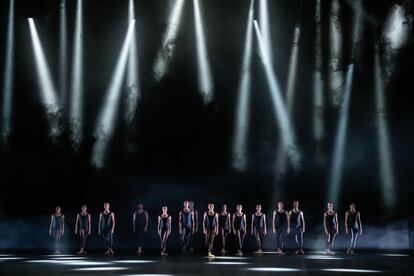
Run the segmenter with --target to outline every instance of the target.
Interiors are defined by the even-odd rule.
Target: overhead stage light
[[[104,164],[106,151],[114,132],[122,88],[122,83],[126,68],[128,55],[135,24],[135,20],[131,20],[122,48],[115,67],[107,93],[104,99],[103,107],[100,112],[95,128],[95,136],[96,140],[93,148],[91,162],[97,168],[103,168]]]
[[[233,144],[233,154],[232,167],[243,172],[247,164],[247,159],[248,145],[247,141],[249,126],[249,117],[250,115],[249,104],[251,85],[251,65],[252,57],[253,35],[254,2],[254,0],[251,0],[248,16],[247,27],[241,71],[241,76],[239,82],[236,110]]]
[[[35,57],[36,61],[37,73],[40,85],[41,99],[44,108],[46,112],[50,128],[49,135],[55,140],[61,133],[61,119],[62,115],[61,112],[61,108],[57,96],[56,90],[52,80],[50,72],[39,37],[37,31],[33,18],[28,18],[29,25],[31,33],[32,43]]]
[[[199,2],[199,0],[193,0],[194,8],[195,28],[196,40],[197,60],[198,76],[199,90],[203,98],[204,103],[208,104],[212,101],[214,96],[213,93],[214,86],[213,84],[210,65],[208,57],[207,46],[206,44],[202,17]]]
[[[180,25],[182,12],[185,1],[183,0],[175,0],[175,3],[168,20],[167,30],[166,31],[163,38],[161,48],[158,53],[155,62],[153,66],[153,71],[154,77],[156,81],[160,81],[168,71],[168,67],[174,55],[175,48],[176,44],[176,38],[178,31]]]
[[[7,147],[8,140],[11,133],[12,121],[13,90],[14,66],[14,30],[15,26],[14,19],[14,0],[9,0],[9,9],[7,27],[6,50],[5,61],[5,65],[3,73],[3,89],[2,110],[0,122],[0,128],[1,142]]]

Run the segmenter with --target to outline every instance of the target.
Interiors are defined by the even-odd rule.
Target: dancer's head
[[[81,211],[84,212],[88,211],[87,210],[87,206],[86,205],[82,205],[81,207]]]
[[[183,202],[183,206],[185,209],[189,209],[190,203],[188,200],[186,200]]]
[[[293,206],[295,209],[299,208],[299,201],[297,200],[296,199],[293,203]]]
[[[211,212],[215,211],[214,210],[214,204],[213,203],[209,203],[208,206],[208,210]]]
[[[284,203],[282,202],[278,202],[277,205],[279,210],[283,210],[284,206]]]
[[[104,208],[105,210],[109,210],[110,206],[109,202],[105,202],[104,204]]]
[[[60,206],[56,206],[55,208],[55,212],[58,213],[62,212],[61,211],[61,207]]]
[[[256,206],[256,212],[261,212],[261,208],[262,208],[260,204],[259,204],[257,205]]]
[[[221,208],[221,209],[223,212],[227,211],[227,205],[225,204],[223,204]]]
[[[165,213],[167,213],[168,209],[167,206],[163,206],[162,208],[162,212]]]
[[[239,204],[236,206],[236,210],[239,212],[243,211],[242,210],[242,206],[243,205]]]

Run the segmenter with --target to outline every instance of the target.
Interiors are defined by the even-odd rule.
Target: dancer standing
[[[288,219],[288,233],[292,232],[293,236],[294,235],[297,246],[297,250],[296,250],[295,254],[299,255],[298,254],[302,255],[305,253],[303,249],[303,235],[305,231],[305,223],[304,216],[303,212],[299,209],[299,201],[294,201],[293,204],[293,209],[289,212]]]
[[[243,255],[242,251],[244,240],[247,230],[247,225],[246,216],[242,211],[242,204],[241,206],[240,204],[236,206],[236,211],[233,215],[232,222],[233,233],[236,235],[238,243],[238,250],[236,254],[237,256],[241,256]]]
[[[77,214],[75,226],[75,235],[79,235],[80,241],[80,250],[76,253],[79,254],[88,254],[85,250],[86,242],[87,238],[91,233],[91,217],[89,213],[87,211],[87,207],[86,205],[82,205],[81,210],[81,212]]]
[[[161,244],[161,255],[163,256],[167,256],[168,254],[166,251],[166,244],[170,234],[171,234],[171,221],[172,221],[171,217],[168,213],[168,209],[165,205],[162,208],[162,214],[158,216],[158,225],[157,230],[158,228],[158,234],[160,238]]]
[[[356,255],[354,251],[355,249],[357,239],[358,235],[362,235],[362,224],[360,214],[356,209],[355,203],[351,203],[349,207],[351,208],[346,212],[345,217],[345,225],[346,233],[351,235],[350,236],[350,243],[349,247],[347,251],[347,255]]]
[[[251,228],[251,233],[254,237],[256,242],[256,246],[257,250],[253,253],[257,254],[261,254],[263,253],[262,248],[262,241],[267,232],[266,221],[266,216],[261,211],[261,205],[259,204],[260,205],[256,205],[256,212],[252,215]]]
[[[203,232],[205,236],[205,241],[206,245],[208,248],[208,257],[215,257],[212,253],[212,251],[214,243],[214,239],[215,237],[218,233],[218,216],[216,212],[214,210],[214,204],[209,202],[208,207],[208,211],[204,213],[203,220]]]
[[[273,212],[273,224],[272,222],[273,229],[273,233],[276,234],[277,247],[277,251],[276,254],[280,255],[284,255],[286,254],[282,251],[283,247],[285,234],[287,230],[288,213],[284,208],[284,203],[282,202],[278,202],[277,207],[278,209]]]
[[[137,254],[143,254],[142,250],[145,232],[146,234],[148,227],[148,222],[149,218],[148,217],[148,213],[144,208],[143,204],[139,203],[136,210],[133,214],[133,231],[136,235],[138,247]]]
[[[55,209],[55,213],[51,215],[51,218],[49,231],[49,235],[53,237],[54,240],[55,254],[61,254],[60,247],[60,242],[62,237],[64,233],[64,222],[65,216],[61,212],[61,208],[62,207],[58,206]]]
[[[221,235],[222,241],[222,247],[221,254],[226,254],[227,252],[225,248],[226,248],[226,238],[229,232],[230,234],[231,230],[231,224],[230,217],[231,217],[230,213],[227,212],[227,206],[225,203],[222,207],[222,209],[219,215],[219,234]]]
[[[199,226],[199,215],[198,210],[195,209],[194,202],[190,200],[189,205],[190,211],[193,212],[194,216],[194,233],[191,233],[189,238],[189,242],[190,252],[194,252],[194,249],[195,237],[198,232]]]
[[[334,245],[334,241],[336,236],[337,235],[339,230],[337,213],[334,211],[333,207],[333,203],[328,203],[327,205],[328,209],[324,214],[324,227],[326,238],[327,247],[324,254],[333,255],[335,254],[332,250]]]
[[[183,202],[183,208],[179,213],[179,230],[181,246],[181,253],[185,253],[190,250],[190,239],[191,235],[194,235],[194,212],[191,211],[189,207],[189,200],[188,202],[187,200]]]
[[[98,234],[102,236],[103,237],[106,251],[105,251],[104,255],[114,255],[113,248],[113,237],[115,226],[115,214],[109,210],[110,206],[110,205],[107,201],[104,204],[104,211],[100,213],[99,219],[98,230]]]

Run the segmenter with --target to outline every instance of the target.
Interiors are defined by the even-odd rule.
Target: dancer
[[[237,256],[241,256],[243,255],[242,251],[245,235],[247,231],[247,225],[246,216],[242,211],[242,204],[241,206],[240,204],[236,206],[236,211],[233,215],[232,222],[233,233],[236,235],[238,242],[238,250],[236,254]]]
[[[205,241],[206,245],[208,248],[208,257],[210,258],[215,257],[212,253],[213,246],[215,237],[218,233],[218,216],[216,212],[214,210],[214,204],[209,202],[208,207],[208,211],[204,213],[203,220],[203,232],[205,236]]]
[[[195,209],[193,201],[190,201],[189,204],[190,211],[193,212],[194,216],[194,233],[191,233],[189,238],[189,242],[190,252],[194,252],[194,244],[195,236],[198,232],[199,226],[199,214],[197,210]]]
[[[284,255],[286,254],[282,251],[284,242],[285,232],[287,231],[287,227],[288,213],[284,208],[284,203],[282,202],[278,202],[277,207],[278,209],[273,212],[273,233],[276,234],[277,247],[277,251],[276,254],[280,255]]]
[[[64,233],[64,222],[65,216],[61,212],[61,208],[62,207],[58,206],[55,209],[55,213],[51,215],[51,218],[49,231],[49,235],[52,236],[54,240],[55,254],[61,254],[60,247],[60,242],[62,237]]]
[[[191,235],[194,235],[194,212],[191,211],[189,207],[189,200],[188,202],[187,200],[183,202],[183,208],[184,209],[179,212],[179,229],[181,248],[181,252],[184,253],[188,252],[190,249],[190,239]]]
[[[166,244],[170,234],[171,234],[171,221],[172,221],[171,217],[168,213],[168,209],[166,206],[162,206],[162,214],[158,216],[158,224],[157,228],[158,230],[158,234],[160,238],[161,244],[161,255],[163,256],[167,256],[168,254],[166,251]]]
[[[256,212],[252,215],[251,226],[251,234],[254,236],[256,243],[257,250],[253,253],[257,254],[261,254],[263,253],[262,248],[262,241],[267,232],[266,221],[266,216],[261,211],[261,205],[259,204],[260,205],[256,205]]]
[[[104,211],[100,213],[99,219],[98,230],[98,234],[102,236],[103,237],[106,251],[105,251],[104,255],[114,255],[113,246],[113,237],[115,226],[115,214],[109,210],[110,206],[110,205],[107,201],[104,204]]]
[[[144,208],[143,204],[139,203],[136,210],[133,214],[133,231],[136,235],[137,239],[138,249],[136,253],[140,255],[143,253],[142,248],[143,246],[144,236],[147,231],[148,227],[148,219],[149,221],[148,213]]]
[[[79,234],[80,242],[80,250],[76,253],[79,254],[88,254],[85,250],[86,242],[87,237],[91,234],[91,217],[89,213],[87,211],[87,207],[86,205],[82,205],[81,210],[81,212],[77,214],[75,226],[75,235]]]
[[[227,212],[227,206],[225,203],[222,207],[222,209],[219,215],[219,234],[221,235],[222,241],[222,245],[221,254],[226,254],[227,252],[225,248],[226,248],[226,238],[229,232],[231,232],[231,223],[230,219],[231,215]]]
[[[289,212],[288,219],[288,235],[292,230],[292,234],[294,235],[297,246],[297,249],[295,253],[297,255],[301,255],[305,254],[304,250],[303,249],[303,235],[305,231],[305,223],[304,216],[303,212],[299,209],[299,201],[294,201],[293,204],[293,209]]]
[[[351,203],[349,207],[351,208],[346,212],[345,217],[345,225],[346,233],[350,235],[351,239],[350,240],[350,245],[348,249],[346,254],[349,255],[356,255],[354,251],[355,249],[357,239],[358,235],[362,235],[362,224],[360,214],[356,209],[355,203]]]
[[[328,206],[328,210],[324,213],[324,225],[325,233],[326,237],[327,247],[325,251],[325,254],[331,255],[335,255],[336,254],[332,251],[334,244],[334,242],[335,238],[339,231],[337,214],[334,210],[333,207],[333,203],[329,202],[327,206]]]

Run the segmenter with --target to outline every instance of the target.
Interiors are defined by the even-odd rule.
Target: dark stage
[[[413,110],[414,64],[414,0],[0,0],[0,251],[20,253],[0,256],[0,275],[83,274],[250,274],[283,273],[306,274],[409,274],[414,268],[412,257],[380,254],[384,252],[412,253],[414,249],[414,114]],[[319,254],[278,257],[274,255],[235,257],[237,249],[248,254],[257,250],[274,251],[278,244],[299,250],[342,252],[333,258]],[[233,253],[227,258],[205,259],[201,252],[207,253],[201,221],[209,203],[215,203],[204,224],[214,253],[225,247]],[[167,238],[171,229],[167,249],[173,253],[165,258],[150,254],[140,258],[122,253],[135,252],[145,233],[144,249],[153,252],[160,249],[160,237]],[[30,252],[77,252],[79,245],[92,253],[88,258],[73,256],[44,256]],[[215,235],[231,232],[224,247]],[[97,253],[105,250],[110,255],[113,246],[117,254],[109,260]],[[193,245],[198,255],[181,255],[176,252],[190,250]],[[359,255],[352,258],[344,254],[355,250]],[[118,271],[93,270],[111,268],[123,269]],[[242,233],[247,233],[244,245]]]
[[[0,255],[0,275],[6,275],[144,275],[223,275],[267,275],[271,274],[302,275],[370,275],[374,274],[385,275],[411,275],[414,268],[413,258],[404,254],[368,253],[360,254],[356,257],[351,257],[338,254],[333,257],[326,256],[320,253],[310,253],[304,256],[287,255],[282,257],[269,252],[261,256],[254,256],[250,255],[241,257],[227,256],[221,256],[211,259],[198,255],[176,255],[164,257],[154,256],[137,257],[130,255],[118,255],[114,257],[107,258],[95,255],[86,257],[81,257],[74,255],[55,255],[51,256],[43,255]]]

